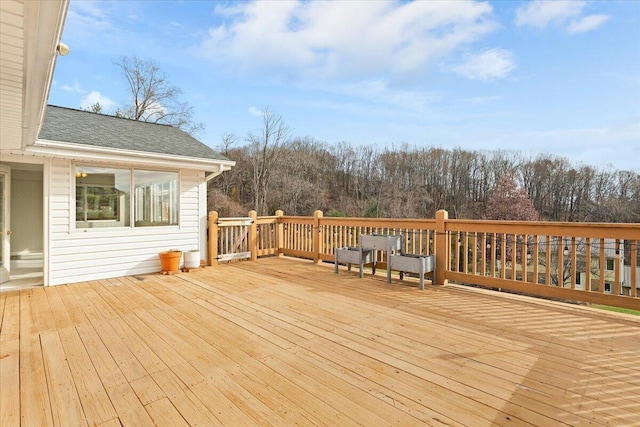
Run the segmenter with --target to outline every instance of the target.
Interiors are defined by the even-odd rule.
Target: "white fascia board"
[[[43,123],[45,110],[52,82],[57,54],[57,47],[60,41],[69,4],[69,0],[54,0],[50,1],[29,1],[24,3],[24,37],[25,41],[24,56],[24,85],[22,145],[23,148],[34,143]]]
[[[77,161],[94,161],[109,163],[119,163],[167,168],[167,167],[176,168],[202,170],[206,172],[220,173],[234,166],[236,161],[197,158],[167,154],[137,151],[133,150],[117,149],[84,145],[80,144],[38,139],[34,145],[26,147],[24,154],[30,154],[51,157],[69,159]]]

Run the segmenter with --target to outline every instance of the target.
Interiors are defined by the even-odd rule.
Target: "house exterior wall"
[[[48,285],[54,285],[148,273],[160,271],[159,252],[171,249],[190,250],[206,248],[202,241],[206,239],[206,228],[201,227],[202,216],[201,195],[202,188],[206,189],[204,182],[204,172],[193,170],[180,170],[179,178],[180,198],[179,226],[158,227],[75,229],[75,195],[73,162],[66,160],[52,160],[49,177],[49,226]],[[206,216],[206,205],[204,211]]]
[[[623,288],[628,294],[628,289],[632,288],[631,287],[631,271],[632,267],[628,265],[625,265],[623,269],[623,275],[622,279],[624,283]],[[636,267],[636,288],[640,290],[640,267]]]

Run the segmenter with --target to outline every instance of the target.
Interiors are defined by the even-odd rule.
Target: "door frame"
[[[0,284],[10,280],[11,249],[10,242],[10,221],[11,183],[11,168],[6,165],[0,165],[0,172],[4,177],[2,196],[2,220],[0,223],[0,245],[2,245],[2,265],[0,265]]]

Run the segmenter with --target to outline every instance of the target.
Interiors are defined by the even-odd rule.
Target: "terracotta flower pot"
[[[159,256],[161,264],[162,274],[170,274],[178,272],[180,268],[180,263],[182,255],[182,251],[165,251],[159,253]]]

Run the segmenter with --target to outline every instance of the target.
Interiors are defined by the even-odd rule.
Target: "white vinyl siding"
[[[71,226],[75,219],[73,201],[74,178],[71,161],[54,160],[51,167],[50,206],[50,222],[51,226],[49,264],[49,284],[54,285],[148,273],[160,271],[159,252],[171,249],[191,250],[201,248],[201,239],[206,239],[206,231],[199,226],[201,218],[200,189],[207,187],[200,184],[204,181],[204,172],[193,170],[181,170],[179,179],[180,185],[180,226],[167,227],[115,228],[93,230],[75,229]]]
[[[49,201],[50,209],[49,232],[51,236],[58,234],[69,233],[70,229],[71,198],[69,178],[70,170],[70,162],[63,160],[52,160],[50,170]]]

